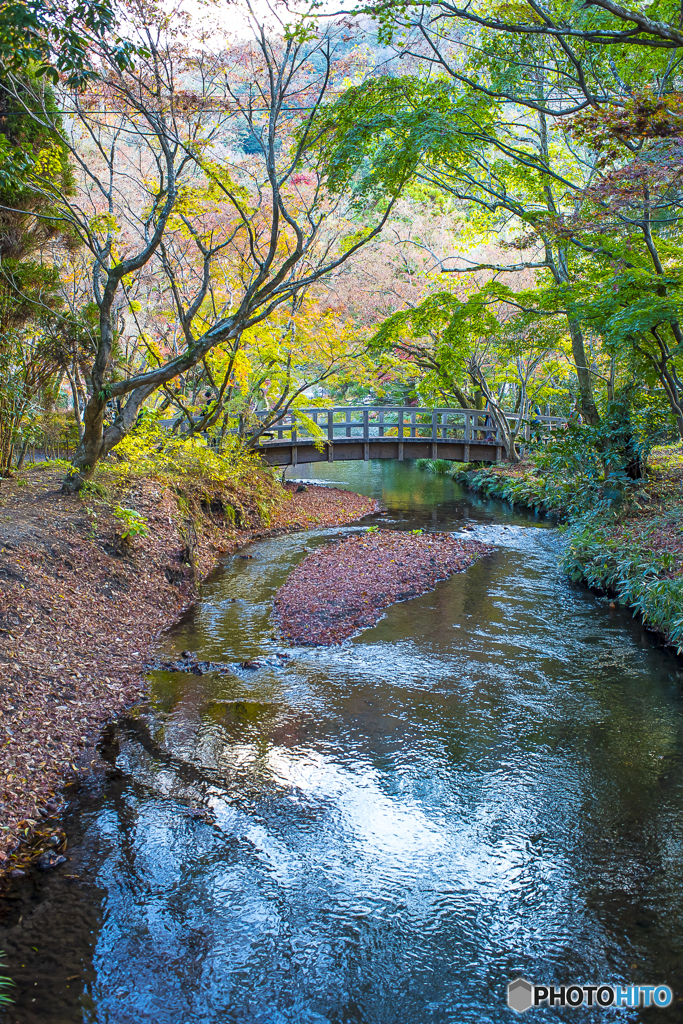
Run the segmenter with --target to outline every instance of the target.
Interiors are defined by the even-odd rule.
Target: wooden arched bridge
[[[256,448],[271,466],[284,466],[325,461],[436,458],[463,462],[478,461],[499,462],[505,449],[499,433],[485,411],[466,409],[438,409],[407,407],[346,406],[329,408],[298,409],[296,417],[288,412],[268,426]],[[542,429],[553,430],[567,422],[559,417],[535,416],[534,420]],[[532,423],[524,421],[518,434],[520,440],[529,440]],[[300,414],[309,418],[318,430],[302,427]],[[257,414],[262,421],[268,422],[273,414],[263,410]],[[519,415],[508,415],[510,423],[519,419]]]

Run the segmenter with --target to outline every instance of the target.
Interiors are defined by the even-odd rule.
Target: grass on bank
[[[0,1009],[11,1006],[14,1002],[7,990],[14,986],[14,982],[8,977],[4,975],[0,975]],[[5,953],[0,950],[0,968],[4,968],[6,966],[5,961]]]

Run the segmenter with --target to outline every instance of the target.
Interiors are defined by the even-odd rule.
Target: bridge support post
[[[364,452],[364,461],[369,461],[369,443],[365,442],[363,446]]]
[[[498,463],[501,462],[502,457],[501,452],[502,454],[502,449],[500,446],[496,446],[496,457],[495,461]]]
[[[469,443],[465,443],[464,446],[463,461],[467,464],[470,460],[470,447]]]
[[[404,450],[403,442],[399,441],[398,444],[398,460],[403,462],[404,458]]]
[[[298,466],[297,465],[297,446],[293,444],[292,449],[292,456],[291,465],[294,467]]]
[[[328,462],[333,463],[334,459],[333,444],[328,442],[327,459]]]
[[[437,447],[438,447],[436,442],[432,442],[430,446],[430,456],[433,460],[437,458]]]

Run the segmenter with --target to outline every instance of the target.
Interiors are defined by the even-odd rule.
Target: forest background
[[[0,474],[18,473],[28,458],[69,454],[64,488],[88,494],[104,467],[198,468],[222,479],[244,472],[257,439],[285,411],[308,421],[302,409],[351,402],[485,409],[501,430],[512,467],[523,457],[530,502],[574,516],[604,516],[643,502],[651,453],[683,439],[681,183],[683,152],[680,10],[660,1],[632,11],[610,1],[566,2],[370,4],[343,12],[279,4],[61,3],[0,5]],[[534,425],[540,412],[567,417],[569,428],[553,439],[541,434],[522,450],[506,415]],[[634,572],[621,564],[598,582],[617,588]],[[656,562],[655,582],[667,588],[674,570]],[[573,572],[585,575],[587,560],[578,556]]]
[[[231,444],[236,428],[245,437],[257,433],[253,413],[348,401],[491,409],[532,419],[536,411],[573,416],[616,485],[639,474],[650,446],[683,436],[680,239],[681,105],[678,46],[663,6],[644,30],[610,4],[504,7],[483,3],[464,14],[448,3],[379,6],[343,16],[246,3],[186,10],[145,3],[75,6],[70,23],[79,46],[54,30],[60,8],[35,32],[46,48],[5,60],[0,88],[1,449],[3,473],[22,463],[29,451],[71,443],[77,488],[143,419],[174,418],[177,433]],[[519,457],[513,439],[508,439],[508,458]]]

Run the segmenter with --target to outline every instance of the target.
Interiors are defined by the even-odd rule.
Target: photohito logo
[[[546,1006],[577,1007],[585,1006],[634,1008],[639,1007],[668,1007],[674,998],[671,988],[665,985],[634,985],[630,986],[612,985],[576,985],[560,986],[536,985],[521,977],[509,982],[507,989],[507,1002],[509,1007],[519,1013],[542,1005]]]

